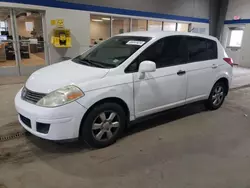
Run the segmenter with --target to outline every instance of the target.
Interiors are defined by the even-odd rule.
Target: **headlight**
[[[83,96],[84,96],[84,94],[78,87],[71,85],[69,86],[67,86],[54,91],[50,93],[37,102],[37,105],[45,107],[55,107],[67,104],[76,100]]]

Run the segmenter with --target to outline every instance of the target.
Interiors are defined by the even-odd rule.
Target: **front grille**
[[[35,104],[47,94],[42,93],[38,93],[27,89],[27,88],[24,87],[22,91],[22,95],[21,95],[23,100],[24,100],[31,103]]]
[[[21,121],[27,126],[30,128],[31,128],[31,123],[30,119],[29,119],[25,117],[20,114],[19,113]]]

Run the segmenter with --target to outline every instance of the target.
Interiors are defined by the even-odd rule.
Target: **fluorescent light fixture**
[[[97,22],[102,22],[104,20],[98,19],[92,19],[92,21]]]
[[[111,19],[109,18],[103,17],[102,20],[106,20],[109,21]]]

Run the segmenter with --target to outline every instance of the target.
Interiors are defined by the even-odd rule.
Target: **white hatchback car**
[[[25,85],[16,95],[15,103],[21,125],[27,130],[38,137],[51,140],[63,140],[81,138],[90,145],[94,147],[104,147],[110,145],[118,139],[129,122],[141,117],[190,103],[203,100],[208,108],[212,110],[218,109],[222,104],[228,92],[232,77],[232,59],[227,56],[219,41],[214,37],[188,33],[166,32],[133,32],[119,35],[111,38],[92,48],[78,57],[38,70],[30,76]]]

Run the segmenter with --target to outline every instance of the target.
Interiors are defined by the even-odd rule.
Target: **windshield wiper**
[[[91,65],[88,61],[80,59],[77,59],[78,62],[85,65],[91,66]]]
[[[87,62],[99,67],[104,68],[114,68],[117,66],[107,63],[94,61],[94,60],[87,59],[83,59],[86,61],[87,61]]]
[[[79,64],[80,63],[84,65],[95,67],[105,68],[105,67],[98,63],[91,61],[93,60],[85,59],[77,59],[76,62],[77,60]]]
[[[88,62],[88,63],[93,65],[97,67],[103,68],[107,68],[105,66],[100,63],[99,62],[88,59],[83,59],[83,60]]]
[[[92,60],[84,58],[86,59],[81,59],[79,58],[74,61],[78,61],[78,63],[84,64],[90,66],[98,67],[103,68],[113,68],[117,66],[111,64],[100,62],[99,62]]]

